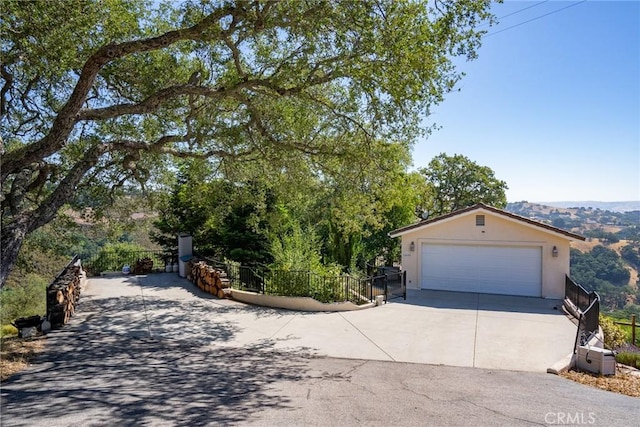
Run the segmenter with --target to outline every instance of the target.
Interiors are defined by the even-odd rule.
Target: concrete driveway
[[[228,300],[220,300],[202,292],[190,283],[174,274],[157,274],[147,276],[129,277],[92,278],[83,294],[81,315],[88,319],[77,326],[95,333],[114,333],[161,339],[197,341],[206,345],[245,347],[268,342],[280,350],[303,350],[313,355],[346,358],[541,372],[572,351],[576,327],[558,308],[560,301],[520,297],[426,291],[410,291],[406,300],[396,299],[382,306],[360,311],[333,313],[306,313],[250,306]]]
[[[216,426],[220,425],[293,426],[361,425],[380,426],[468,425],[485,426],[544,425],[564,424],[568,419],[595,426],[627,426],[637,424],[637,399],[592,388],[544,373],[365,360],[369,357],[385,359],[415,358],[430,363],[440,362],[474,364],[492,358],[480,355],[502,344],[484,347],[481,340],[493,340],[493,328],[511,324],[515,330],[526,324],[534,337],[564,317],[542,307],[527,310],[488,301],[474,295],[411,295],[414,304],[396,303],[355,313],[331,314],[307,314],[257,308],[207,296],[185,281],[169,274],[144,277],[93,279],[83,295],[78,312],[71,323],[47,336],[47,350],[26,370],[3,382],[0,392],[0,424],[4,426]],[[504,359],[521,369],[525,356],[488,352]],[[450,324],[449,333],[437,334],[439,323]],[[462,327],[476,328],[478,333],[455,332]],[[365,359],[312,357],[323,354]],[[518,332],[504,331],[518,340]],[[470,338],[468,346],[459,342]]]

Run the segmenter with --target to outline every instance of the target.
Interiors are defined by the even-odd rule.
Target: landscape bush
[[[625,365],[640,369],[640,352],[624,351],[620,351],[622,352],[617,353],[615,358],[617,362]]]
[[[17,336],[18,334],[18,329],[14,327],[15,326],[8,324],[4,324],[0,329],[0,337],[4,338],[5,337]]]
[[[321,302],[327,303],[345,300],[344,289],[342,283],[344,279],[340,276],[336,274],[323,276],[307,271],[269,270],[265,276],[265,294],[286,296],[309,297],[313,298]]]
[[[10,323],[17,318],[35,315],[44,315],[46,311],[46,288],[49,283],[49,279],[34,273],[29,273],[18,283],[13,283],[4,287],[0,292],[0,305],[2,308],[0,316],[0,324],[5,325]]]
[[[310,271],[320,274],[325,273],[325,268],[322,263],[321,244],[313,229],[310,228],[303,230],[298,223],[293,223],[288,231],[280,236],[274,236],[271,240],[270,254],[273,258],[272,268],[288,271]]]
[[[310,297],[325,303],[345,300],[343,281],[340,267],[333,264],[323,265],[319,240],[312,229],[302,230],[299,224],[294,222],[287,233],[273,238],[270,251],[274,261],[265,277],[265,294],[289,296]]]
[[[121,271],[125,263],[133,267],[137,256],[135,253],[141,251],[146,251],[142,246],[128,242],[121,242],[117,243],[108,243],[100,249],[96,256],[82,263],[85,267],[93,276],[105,271]]]
[[[612,319],[606,316],[600,315],[599,320],[600,326],[602,329],[604,336],[604,347],[612,350],[616,349],[622,346],[626,343],[626,335],[624,331],[620,326],[616,325]]]

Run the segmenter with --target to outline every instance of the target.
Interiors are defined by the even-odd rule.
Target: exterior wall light
[[[409,246],[409,250],[412,252],[416,251],[415,250],[415,243],[412,241],[411,241]]]
[[[558,252],[559,254],[557,247],[555,246],[553,246],[552,251],[552,257],[556,258],[557,256],[558,258]]]

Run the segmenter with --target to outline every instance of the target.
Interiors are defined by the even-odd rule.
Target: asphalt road
[[[118,296],[82,302],[82,312],[66,327],[49,335],[46,352],[28,369],[2,384],[0,407],[1,426],[96,426],[303,425],[455,426],[566,425],[638,426],[640,400],[587,387],[550,374],[380,361],[320,357],[304,347],[282,348],[277,339],[266,339],[244,346],[229,345],[238,330],[233,324],[216,324],[216,320],[207,318],[193,326],[198,331],[170,330],[179,313],[195,309],[194,301],[154,301],[156,317],[149,317],[150,298],[139,306],[131,306],[126,318],[118,317]],[[164,334],[154,334],[149,331],[162,322],[159,313],[165,313]]]
[[[93,336],[71,339],[68,344],[51,348],[46,357],[2,386],[2,426],[108,426],[285,425],[368,425],[391,426],[455,425],[494,426],[564,424],[571,417],[571,425],[637,426],[640,400],[583,386],[553,375],[402,363],[312,357],[301,351],[293,353],[275,349],[270,342],[248,348],[219,348],[193,343],[174,343],[142,338]]]

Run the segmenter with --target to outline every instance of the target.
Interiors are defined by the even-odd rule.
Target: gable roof
[[[480,203],[431,219],[424,220],[414,224],[399,228],[390,232],[389,236],[393,238],[398,237],[408,232],[450,219],[457,216],[468,214],[474,211],[483,211],[495,214],[513,221],[521,222],[528,226],[532,226],[555,234],[559,234],[568,238],[583,241],[587,239],[585,237],[571,232],[518,215],[496,208]]]

